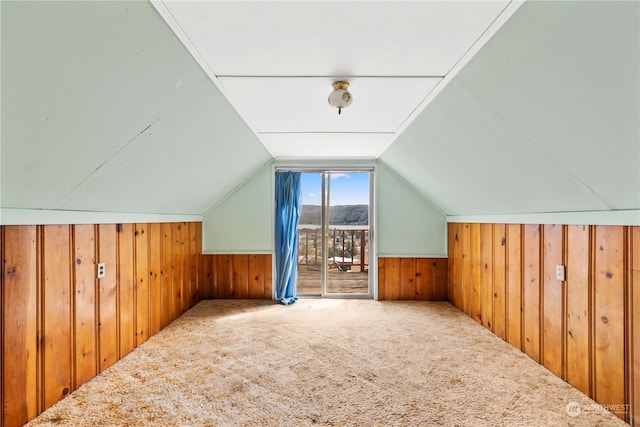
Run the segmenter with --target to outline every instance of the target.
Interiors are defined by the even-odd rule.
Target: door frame
[[[272,263],[272,277],[276,278],[275,253],[275,224],[274,220],[275,204],[275,172],[282,171],[291,171],[305,173],[320,173],[324,171],[337,172],[366,172],[372,174],[369,189],[370,194],[369,221],[369,294],[322,294],[321,298],[356,299],[370,299],[378,300],[378,282],[377,221],[377,188],[378,182],[377,163],[370,161],[356,162],[315,162],[302,161],[274,162],[272,165],[271,194],[272,205],[271,210],[272,215],[271,228]],[[272,293],[275,299],[275,280],[273,280]],[[304,297],[313,298],[312,294]]]

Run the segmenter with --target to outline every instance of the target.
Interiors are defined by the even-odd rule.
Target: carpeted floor
[[[224,426],[247,425],[302,426],[315,425],[367,426],[626,426],[619,419],[448,304],[428,302],[378,302],[367,300],[302,299],[290,307],[266,301],[211,300],[202,302],[118,363],[42,414],[27,425],[105,426],[136,425],[169,426]]]

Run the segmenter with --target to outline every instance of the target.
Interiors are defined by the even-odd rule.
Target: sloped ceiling
[[[455,76],[450,71],[465,60],[512,2],[487,2],[470,14],[456,2],[380,3],[372,16],[389,18],[378,25],[380,31],[362,30],[359,37],[345,38],[329,29],[346,21],[358,30],[369,21],[356,13],[372,5],[362,2],[335,5],[345,19],[331,20],[322,4],[282,2],[298,12],[274,14],[285,21],[266,26],[259,13],[248,20],[235,2],[225,3],[230,15],[218,16],[217,42],[224,47],[209,64],[198,51],[190,51],[177,20],[167,23],[150,2],[1,2],[2,108],[0,207],[142,213],[202,214],[275,157],[366,158],[378,157],[445,213],[459,215],[640,209],[639,2],[526,2]],[[338,119],[313,110],[305,115],[294,101],[323,96],[316,105],[324,105],[333,78],[353,76],[354,104]],[[190,8],[215,7],[201,2],[161,2],[186,26]],[[451,4],[457,13],[432,15],[414,13],[421,8]],[[303,63],[313,68],[294,69],[280,59],[302,54]],[[402,61],[404,53],[421,49],[427,61]],[[244,38],[255,50],[242,53],[232,41]],[[428,54],[435,51],[451,52],[441,63]],[[400,110],[387,114],[371,111],[379,105]],[[315,20],[295,20],[310,13],[304,7],[313,7]],[[288,33],[295,30],[287,45],[275,43]],[[208,21],[194,20],[195,29],[206,28]],[[456,30],[461,38],[447,37],[446,29]],[[354,68],[339,67],[341,57]],[[412,11],[403,22],[402,7]]]
[[[474,1],[420,1],[416,2],[380,1],[357,2],[349,1],[202,2],[153,0],[153,4],[207,73],[274,157],[303,159],[376,158],[429,98],[436,87],[444,86],[453,69],[484,41],[517,6],[508,0]],[[336,80],[348,80],[354,104],[340,115],[326,101]]]
[[[499,214],[640,209],[640,86],[639,2],[526,2],[380,158],[450,215]]]
[[[272,158],[148,2],[10,2],[2,1],[2,122],[1,207],[20,208],[140,213],[201,214]]]

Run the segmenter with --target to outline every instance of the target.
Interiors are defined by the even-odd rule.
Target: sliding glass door
[[[302,172],[302,209],[298,229],[298,272],[297,295],[310,295],[352,297],[372,296],[369,273],[371,216],[373,211],[371,200],[373,176],[372,171],[347,171],[324,170]]]

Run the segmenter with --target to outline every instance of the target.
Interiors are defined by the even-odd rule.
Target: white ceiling
[[[428,96],[459,63],[469,59],[473,52],[500,26],[496,21],[511,2],[492,1],[345,2],[227,2],[152,1],[156,8],[274,158],[376,158],[428,102]],[[354,102],[340,117],[327,101],[332,81],[348,79]]]

